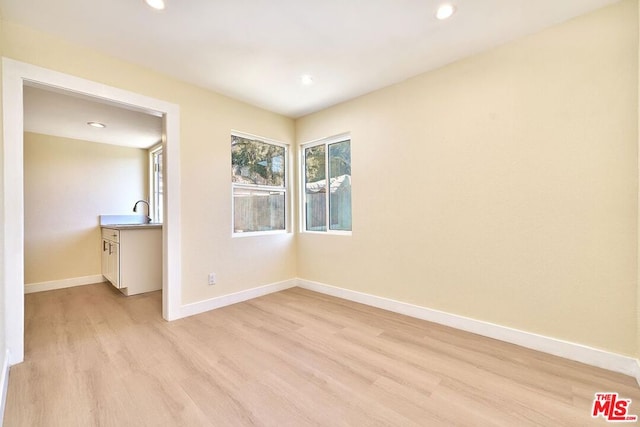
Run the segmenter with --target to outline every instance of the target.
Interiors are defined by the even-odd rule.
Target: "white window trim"
[[[148,149],[148,183],[149,191],[148,195],[149,207],[149,215],[155,223],[159,219],[155,217],[156,209],[162,210],[164,208],[162,206],[158,207],[156,206],[157,202],[155,199],[155,190],[154,185],[155,179],[155,171],[153,170],[154,162],[154,155],[159,151],[164,151],[163,143],[158,143]],[[164,159],[164,152],[163,157]]]
[[[299,176],[299,204],[298,208],[299,222],[299,232],[306,234],[326,235],[345,236],[351,236],[353,230],[349,231],[339,230],[331,230],[327,224],[327,231],[320,231],[306,230],[306,203],[305,180],[305,168],[306,168],[304,152],[305,149],[323,145],[328,145],[349,140],[351,146],[353,142],[349,131],[340,134],[315,140],[300,144],[298,152],[298,164],[300,165]],[[328,202],[326,208],[327,212],[326,216],[328,221],[330,207]],[[325,176],[328,177],[328,162],[326,162],[325,169]]]
[[[285,174],[283,187],[266,186],[262,186],[247,184],[241,184],[231,183],[231,238],[237,238],[267,236],[291,233],[291,225],[292,221],[291,214],[293,211],[291,207],[292,201],[289,183],[292,182],[291,178],[292,166],[290,145],[273,139],[235,130],[231,130],[230,135],[242,138],[256,140],[273,145],[279,146],[285,148]],[[283,191],[285,194],[285,230],[258,231],[242,232],[235,232],[234,227],[235,203],[234,192],[234,188],[241,188],[260,189],[278,191]]]

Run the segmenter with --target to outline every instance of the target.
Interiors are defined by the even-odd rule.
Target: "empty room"
[[[639,423],[640,410],[639,125],[640,117],[640,0],[612,0],[304,1],[115,0],[103,3],[78,0],[0,0],[1,111],[0,418],[4,426],[573,426]]]

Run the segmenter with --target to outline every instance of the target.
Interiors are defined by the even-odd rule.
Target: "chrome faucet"
[[[137,212],[137,207],[139,203],[143,203],[147,205],[147,216],[146,216],[149,222],[151,221],[150,212],[150,208],[149,203],[145,200],[139,200],[134,204],[133,211],[133,212]]]

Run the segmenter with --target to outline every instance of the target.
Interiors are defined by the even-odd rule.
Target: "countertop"
[[[139,229],[162,228],[163,223],[148,223],[146,224],[117,224],[103,225],[100,227],[109,229],[122,230]]]

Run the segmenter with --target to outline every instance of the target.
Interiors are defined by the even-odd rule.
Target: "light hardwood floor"
[[[125,297],[106,283],[26,295],[26,360],[11,369],[4,426],[248,426],[427,426],[450,425],[497,426],[563,426],[606,425],[605,420],[590,417],[594,392],[613,391],[633,400],[630,412],[640,415],[640,390],[632,378],[408,317],[296,288],[170,323],[161,320],[161,292]]]

